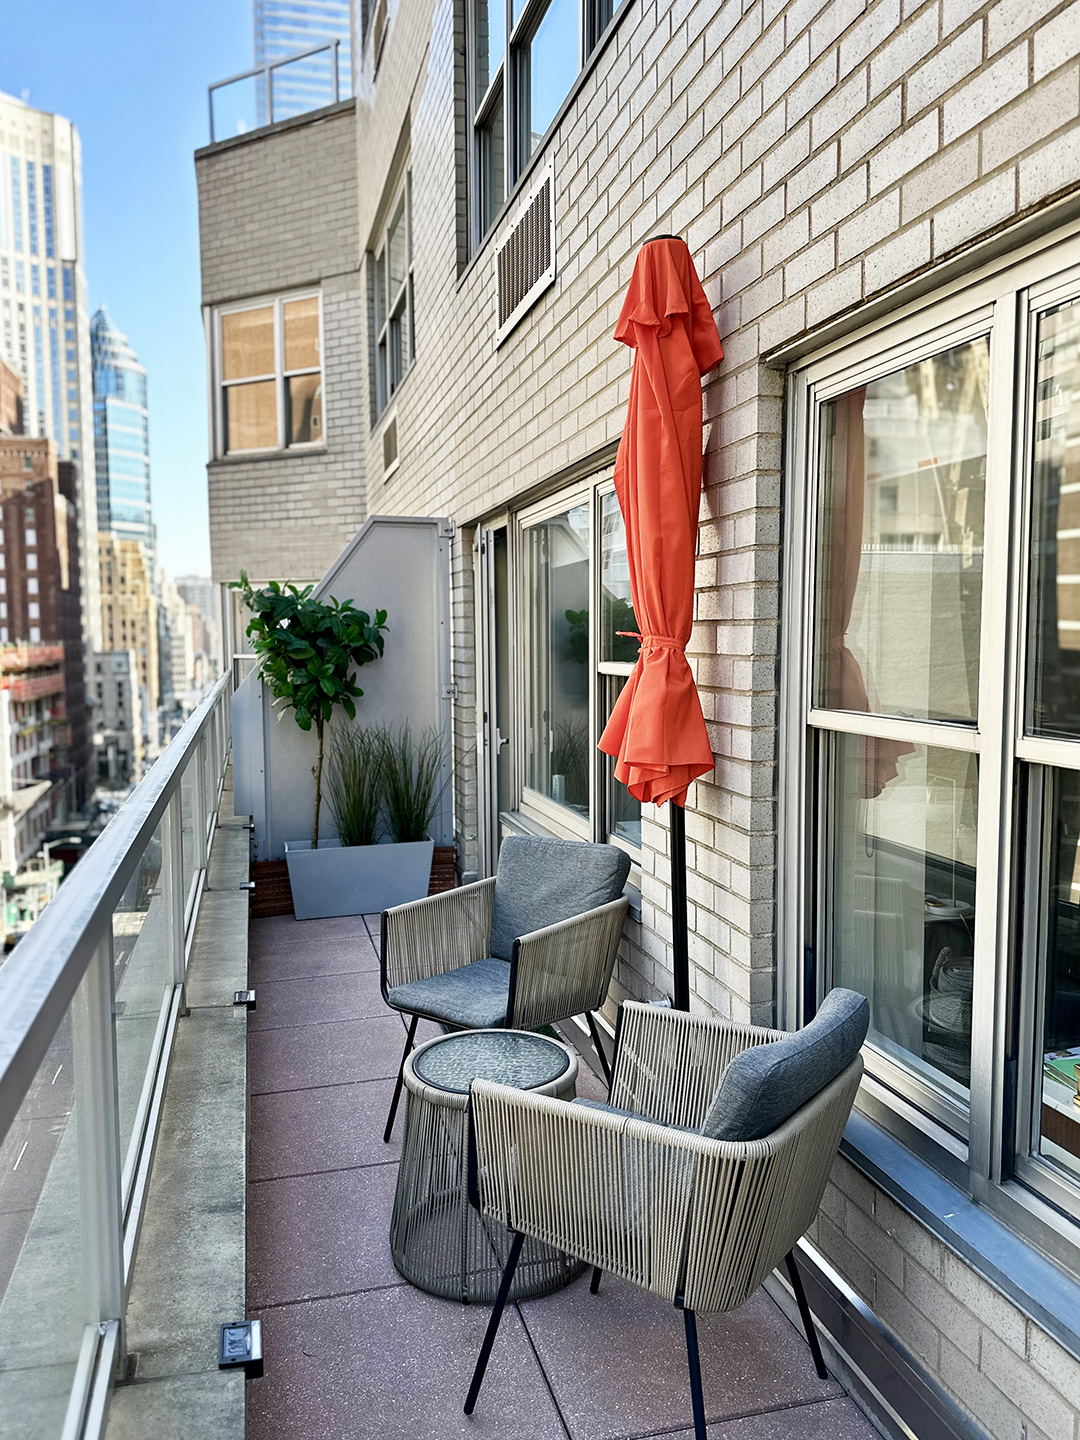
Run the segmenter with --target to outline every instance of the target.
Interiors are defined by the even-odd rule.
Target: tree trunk
[[[321,799],[321,782],[324,752],[324,721],[320,718],[316,718],[316,725],[318,742],[317,761],[312,770],[314,778],[314,804],[311,846],[312,850],[318,850],[318,845]]]

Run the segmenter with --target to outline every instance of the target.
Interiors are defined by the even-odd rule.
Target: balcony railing
[[[122,1359],[127,1299],[176,1024],[183,1011],[186,964],[203,887],[230,745],[231,674],[217,683],[0,969],[0,1408],[5,1436],[88,1437],[99,1434],[113,1377]]]
[[[218,133],[228,128],[230,134],[242,133],[341,100],[340,39],[335,40],[274,60],[210,85],[208,91],[210,143],[226,136]],[[233,86],[228,102],[234,116],[223,124],[215,124],[215,96]],[[326,62],[315,59],[326,55]],[[280,83],[276,94],[275,80]]]

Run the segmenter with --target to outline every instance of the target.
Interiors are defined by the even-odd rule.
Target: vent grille
[[[398,440],[397,415],[395,414],[387,421],[383,432],[382,441],[384,478],[388,478],[398,465]]]
[[[496,250],[498,305],[497,345],[503,341],[540,296],[555,281],[555,236],[553,194],[553,173],[550,168],[544,171],[506,238]]]

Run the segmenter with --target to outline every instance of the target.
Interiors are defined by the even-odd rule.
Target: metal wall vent
[[[553,170],[549,167],[541,173],[538,181],[526,199],[516,221],[496,251],[498,305],[497,346],[501,344],[544,291],[553,283],[556,277],[556,260]]]
[[[382,440],[384,479],[388,478],[398,466],[399,459],[397,417],[396,412],[387,420],[383,431]]]

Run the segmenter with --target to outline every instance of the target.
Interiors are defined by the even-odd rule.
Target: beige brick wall
[[[454,4],[450,0],[394,9],[379,74],[362,76],[357,100],[358,152],[381,163],[362,166],[358,197],[362,240],[372,235],[390,156],[403,134],[412,137],[417,362],[396,397],[401,465],[388,483],[372,481],[370,508],[386,513],[448,514],[465,526],[508,505],[619,436],[628,395],[631,356],[610,337],[638,247],[653,232],[685,235],[717,315],[727,358],[705,390],[706,462],[692,655],[716,759],[715,774],[692,787],[687,819],[693,984],[698,1004],[740,1020],[770,1021],[774,1012],[775,786],[783,379],[761,357],[936,265],[1009,222],[1080,186],[1080,4],[1031,0],[635,0],[546,147],[555,172],[558,281],[497,351],[492,238],[462,275]],[[823,1249],[995,1440],[1077,1439],[1077,1366],[959,1260],[841,1163],[818,1233]],[[642,923],[628,938],[615,990],[645,996],[670,989],[670,896],[664,816],[645,818]],[[460,755],[476,751],[469,547],[463,545],[454,578]],[[475,768],[465,764],[457,795],[462,836],[474,829]]]
[[[351,102],[206,149],[196,154],[204,305],[209,306],[316,285],[322,290],[325,450],[211,462],[208,466],[212,573],[215,581],[233,580],[243,568],[253,579],[310,582],[320,578],[365,519],[364,448],[367,420],[362,359],[363,336],[358,265],[355,117]]]
[[[810,1238],[887,1326],[911,1349],[950,1395],[995,1440],[1074,1440],[1080,1432],[1080,1363],[1003,1294],[844,1159],[839,1159]]]

